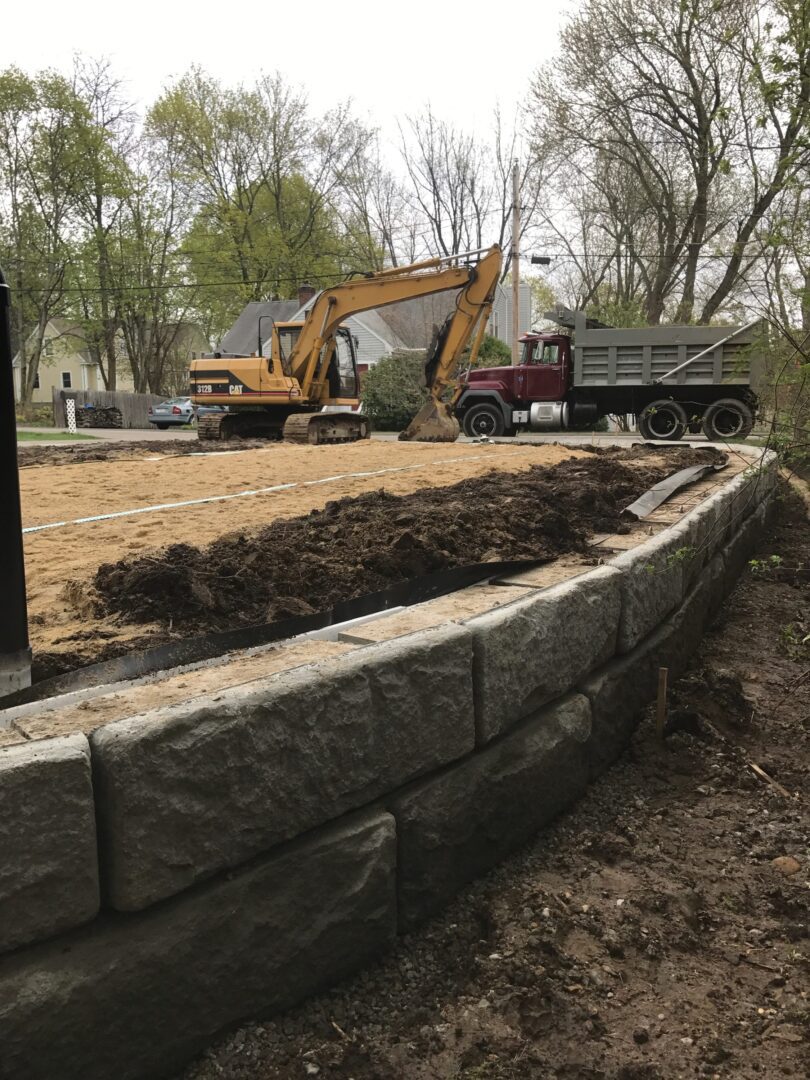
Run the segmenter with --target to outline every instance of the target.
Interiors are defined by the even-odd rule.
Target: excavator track
[[[368,418],[350,411],[343,413],[310,413],[296,414],[288,417],[284,425],[283,436],[284,442],[313,445],[335,444],[359,441],[370,437]]]
[[[197,424],[197,431],[198,439],[202,441],[208,441],[219,440],[224,437],[221,431],[221,427],[225,414],[218,415],[209,415],[198,419]]]
[[[203,441],[225,440],[235,437],[280,440],[282,436],[282,430],[279,420],[266,413],[250,410],[240,413],[233,412],[209,415],[198,419],[197,430],[199,439]]]

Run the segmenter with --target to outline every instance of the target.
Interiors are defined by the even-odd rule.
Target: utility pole
[[[519,162],[515,159],[513,167],[512,242],[512,261],[511,265],[512,287],[512,360],[514,365],[519,364],[519,326],[519,246],[520,224],[519,185]]]
[[[31,685],[31,651],[29,646],[16,437],[15,399],[9,317],[11,294],[0,269],[0,501],[3,507],[3,525],[0,531],[0,562],[4,574],[3,608],[0,618],[0,697]]]

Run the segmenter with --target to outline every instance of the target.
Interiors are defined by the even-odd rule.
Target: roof
[[[378,310],[373,309],[359,313],[353,317],[371,333],[393,349],[406,347],[404,342],[397,335]]]
[[[86,335],[83,327],[74,321],[63,317],[55,316],[48,321],[48,327],[54,331],[53,335],[46,330],[44,341],[64,338],[73,339],[66,342],[79,357],[84,364],[93,364],[87,344]],[[13,366],[20,366],[19,350],[13,360]],[[29,334],[28,341],[35,337],[36,329]]]
[[[259,332],[259,318],[267,319],[262,325],[262,338],[266,339],[269,335],[270,320],[281,322],[290,321],[299,309],[299,300],[252,302],[247,304],[233,325],[225,334],[219,344],[218,351],[225,353],[248,355],[257,351]]]
[[[377,309],[371,309],[359,312],[345,320],[346,325],[351,325],[352,320],[356,321],[372,334],[392,349],[406,348],[411,347],[410,342],[405,340],[397,331],[386,317],[387,313],[394,309],[402,308],[413,301],[404,301],[394,305]],[[290,318],[294,320],[303,320],[316,301],[318,293],[300,307],[296,311]]]

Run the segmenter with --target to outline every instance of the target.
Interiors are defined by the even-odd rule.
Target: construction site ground
[[[512,558],[549,558],[581,548],[590,533],[615,529],[621,507],[669,472],[712,451],[600,451],[551,445],[409,444],[371,441],[344,447],[307,447],[270,444],[200,454],[198,444],[182,441],[155,452],[155,446],[40,448],[41,453],[20,457],[24,528],[38,530],[25,533],[30,628],[37,679],[137,648],[189,635],[309,612],[413,576],[465,563]]]
[[[778,521],[756,555],[760,570],[747,570],[697,654],[690,672],[671,688],[666,739],[658,740],[651,710],[624,757],[595,783],[579,804],[521,853],[466,890],[438,919],[400,941],[394,953],[352,980],[280,1017],[246,1025],[224,1038],[184,1073],[184,1080],[289,1080],[317,1076],[327,1080],[557,1080],[670,1080],[689,1077],[736,1078],[807,1077],[810,1058],[810,877],[807,778],[810,708],[810,532],[805,509],[782,491]]]

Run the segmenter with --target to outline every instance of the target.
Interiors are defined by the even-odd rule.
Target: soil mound
[[[457,566],[492,560],[553,557],[585,549],[587,538],[595,532],[627,531],[618,518],[622,508],[671,472],[715,455],[714,451],[675,450],[666,454],[666,462],[640,447],[516,473],[497,472],[442,488],[431,488],[406,496],[393,496],[381,490],[329,503],[304,517],[278,521],[254,534],[233,533],[201,548],[179,543],[153,555],[131,558],[100,566],[94,579],[99,614],[123,616],[127,621],[169,624],[174,631],[201,632],[251,625],[325,609],[339,601],[379,590],[406,579]]]
[[[113,461],[127,458],[160,455],[176,456],[212,452],[235,451],[256,448],[264,448],[271,444],[264,440],[237,440],[227,443],[201,443],[196,439],[191,440],[175,439],[155,441],[142,439],[124,442],[107,442],[103,441],[49,446],[26,444],[18,445],[18,466],[74,464],[97,461]]]

